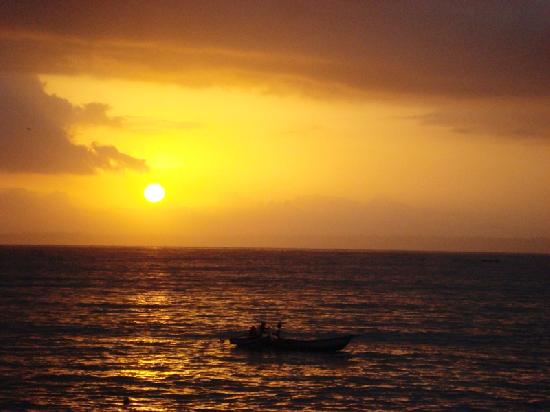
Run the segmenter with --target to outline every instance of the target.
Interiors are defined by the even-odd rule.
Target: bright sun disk
[[[159,184],[157,183],[152,183],[147,186],[144,191],[144,195],[145,197],[149,202],[156,203],[162,200],[165,196],[165,191],[163,187]]]

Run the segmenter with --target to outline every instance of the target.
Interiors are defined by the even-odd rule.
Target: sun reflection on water
[[[396,270],[400,254],[387,255],[361,253],[145,249],[75,249],[69,257],[55,249],[35,267],[11,276],[0,304],[4,318],[1,330],[0,382],[5,390],[0,396],[0,409],[179,410],[323,410],[408,409],[458,408],[462,398],[478,408],[495,409],[500,399],[519,403],[528,391],[535,400],[544,395],[540,384],[545,378],[547,354],[539,321],[546,286],[535,274],[540,262],[524,270],[521,284],[515,271],[496,277],[471,277],[468,270],[444,274],[453,261],[438,255],[431,257],[437,270],[425,273],[409,263]],[[330,356],[310,354],[242,352],[219,338],[244,330],[259,319],[285,320],[285,334],[299,337],[351,331],[362,334],[342,353]],[[127,408],[123,404],[126,395],[131,400]],[[503,275],[509,284],[501,286]],[[58,262],[49,270],[50,261]],[[516,333],[528,329],[530,334]]]

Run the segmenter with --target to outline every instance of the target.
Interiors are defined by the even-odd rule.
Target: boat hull
[[[331,338],[307,340],[276,338],[271,339],[267,337],[258,338],[242,337],[231,338],[230,342],[239,348],[251,350],[293,351],[302,352],[334,352],[339,351],[345,348],[355,335],[345,335]]]

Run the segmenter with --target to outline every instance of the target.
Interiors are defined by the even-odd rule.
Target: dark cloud
[[[278,85],[287,83],[310,92],[322,87],[346,89],[360,93],[378,92],[399,94],[453,96],[550,96],[550,4],[546,1],[417,1],[413,2],[327,1],[199,1],[195,2],[134,0],[121,2],[48,1],[0,2],[1,58],[6,68],[46,72],[88,72],[170,80],[188,84],[207,84],[211,82],[258,82]]]
[[[33,73],[91,74],[101,76],[172,82],[189,86],[234,85],[279,93],[295,93],[318,96],[390,97],[438,105],[438,110],[419,119],[424,123],[449,127],[461,132],[513,137],[549,137],[547,111],[542,106],[550,107],[550,1],[403,1],[381,2],[359,1],[208,1],[192,2],[131,0],[122,2],[40,1],[0,2],[0,70]],[[80,121],[120,123],[121,119],[108,118],[104,107],[96,105],[72,113]]]
[[[67,130],[74,124],[81,123],[118,125],[121,119],[109,117],[106,112],[108,107],[102,104],[92,103],[82,106],[74,106],[66,100],[44,92],[43,86],[36,77],[19,75],[0,75],[0,170],[4,172],[65,173],[74,173],[81,174],[92,173],[98,169],[111,170],[128,168],[138,170],[147,170],[144,160],[137,159],[118,151],[115,147],[99,145],[86,146],[72,143]]]
[[[114,170],[124,168],[128,168],[138,170],[146,170],[147,168],[144,160],[134,158],[121,152],[115,147],[111,145],[99,145],[96,143],[92,143],[91,149],[96,157],[97,167],[106,170]]]
[[[72,120],[74,123],[85,124],[93,124],[106,125],[114,127],[122,126],[124,118],[120,117],[113,117],[108,115],[109,105],[102,103],[93,102],[80,106],[72,106]]]
[[[440,126],[450,128],[456,132],[466,134],[499,136],[500,137],[534,139],[550,139],[550,106],[533,104],[528,102],[509,104],[491,102],[487,104],[475,104],[468,106],[459,106],[453,105],[416,118],[426,125]]]
[[[2,213],[0,217],[0,223],[3,233],[17,232],[21,232],[25,230],[38,231],[42,229],[53,231],[60,231],[69,229],[76,221],[74,212],[71,208],[69,201],[66,195],[62,193],[54,193],[40,194],[20,188],[14,188],[10,189],[0,189],[0,209]]]

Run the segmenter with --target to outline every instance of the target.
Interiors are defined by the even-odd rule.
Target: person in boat
[[[249,336],[250,338],[254,338],[258,336],[258,334],[257,329],[255,325],[254,325],[250,327],[249,332]]]
[[[261,321],[260,323],[258,336],[261,337],[263,337],[266,332],[266,326],[267,326],[265,321]]]
[[[282,327],[282,323],[280,320],[277,324],[277,327],[275,333],[275,337],[278,339],[282,338],[281,337]]]

